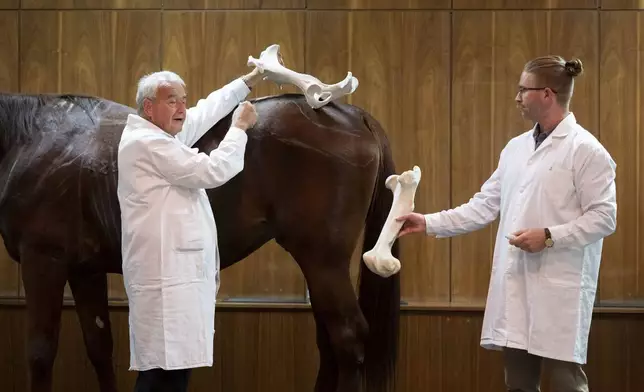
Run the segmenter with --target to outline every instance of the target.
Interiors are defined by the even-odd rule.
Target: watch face
[[[548,238],[545,242],[546,246],[551,247],[554,245],[554,241],[552,239]]]

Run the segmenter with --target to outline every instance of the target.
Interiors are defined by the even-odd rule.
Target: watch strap
[[[549,248],[555,245],[554,244],[550,230],[547,228],[544,229],[545,235],[545,246]]]

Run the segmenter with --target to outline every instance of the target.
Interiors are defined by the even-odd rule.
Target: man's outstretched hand
[[[425,232],[426,228],[426,223],[424,215],[417,213],[412,213],[403,215],[395,219],[399,222],[404,222],[398,235],[398,238],[411,233]]]

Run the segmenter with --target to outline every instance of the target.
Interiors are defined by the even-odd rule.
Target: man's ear
[[[556,100],[556,95],[554,91],[548,87],[546,90],[545,89],[547,95],[551,98]]]
[[[143,105],[144,113],[149,119],[151,116],[152,108],[153,104],[151,99],[147,98],[145,98]]]

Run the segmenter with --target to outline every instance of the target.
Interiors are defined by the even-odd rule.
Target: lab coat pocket
[[[196,252],[204,250],[204,241],[201,220],[190,214],[174,214],[172,221],[174,227],[170,228],[173,232],[173,247],[176,252]]]
[[[577,288],[542,282],[537,291],[538,295],[530,303],[530,346],[536,352],[547,353],[555,357],[571,361],[575,346],[575,341],[578,334],[580,293]]]
[[[205,249],[203,233],[201,221],[193,215],[187,214],[173,214],[171,233],[174,265],[173,271],[176,278],[184,282],[204,279],[205,267]]]
[[[559,166],[553,165],[545,171],[543,178],[542,188],[548,200],[554,207],[565,208],[569,206],[575,195],[574,177],[572,171]]]
[[[543,280],[549,284],[565,287],[579,287],[581,283],[583,260],[583,250],[572,248],[545,249],[544,264],[542,268],[543,272]]]

